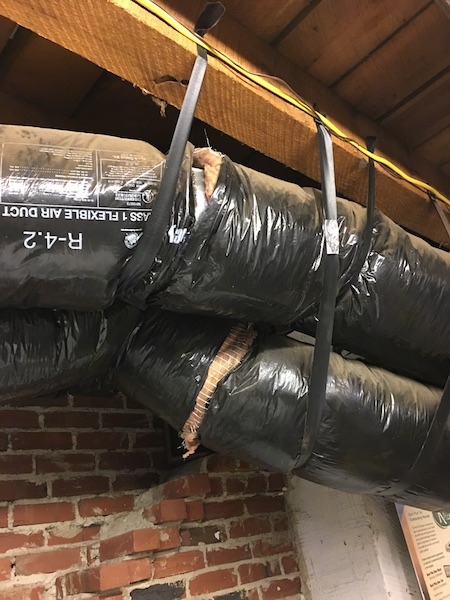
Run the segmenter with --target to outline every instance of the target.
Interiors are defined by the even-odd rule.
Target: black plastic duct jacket
[[[108,370],[138,319],[138,310],[128,305],[118,303],[105,311],[74,312],[70,311],[41,309],[26,310],[6,309],[0,310],[0,329],[2,342],[0,352],[0,401],[4,402],[8,400],[58,391],[73,386],[88,385]]]
[[[207,408],[196,432],[203,444],[211,449],[251,461],[267,469],[293,473],[331,487],[356,493],[375,494],[428,509],[450,510],[450,471],[447,466],[450,447],[450,420],[423,476],[402,492],[392,493],[391,489],[404,479],[420,450],[443,391],[333,354],[330,363],[324,416],[312,457],[302,469],[298,468],[307,402],[315,402],[308,395],[312,348],[285,337],[258,333],[256,340],[249,344],[239,366],[226,372],[213,391]],[[0,363],[1,401],[56,391],[90,381],[115,365],[115,381],[119,389],[151,409],[180,432],[190,420],[201,390],[235,325],[233,321],[204,317],[188,317],[155,309],[147,311],[136,325],[137,310],[119,304],[104,312],[76,312],[39,309],[1,311],[0,318],[3,344]]]
[[[16,126],[0,126],[1,157],[0,202],[0,307],[44,307],[80,310],[103,309],[111,305],[116,296],[118,281],[124,265],[132,255],[142,234],[143,227],[151,215],[152,202],[158,190],[164,167],[164,155],[144,142],[91,134]],[[177,220],[180,214],[189,220],[189,195],[184,187],[190,174],[189,164],[181,171],[180,190],[172,210],[173,230],[184,225]],[[170,264],[178,245],[165,244],[164,265]]]
[[[432,418],[442,395],[442,391],[355,361],[346,360],[336,354],[331,355],[325,413],[313,455],[304,468],[297,469],[303,433],[306,404],[315,400],[308,397],[309,376],[312,360],[312,348],[285,337],[260,333],[243,362],[224,378],[217,386],[198,432],[202,443],[213,450],[245,459],[269,469],[290,472],[328,486],[355,493],[373,494],[431,510],[450,509],[450,472],[448,465],[450,446],[450,421],[424,477],[403,492],[392,494],[389,489],[403,479],[420,451]],[[147,313],[140,327],[136,328],[123,353],[117,372],[118,387],[124,392],[149,407],[180,432],[191,413],[210,366],[233,324],[223,320],[184,316],[156,311]]]
[[[125,263],[132,257],[144,227],[151,226],[151,204],[158,190],[163,171],[163,155],[146,143],[109,137],[24,127],[2,126],[0,132],[2,145],[0,191],[0,307],[44,307],[80,310],[105,309],[114,301]],[[147,276],[122,292],[122,297],[142,307],[149,301],[180,312],[223,316],[314,331],[322,285],[323,220],[320,191],[298,187],[233,164],[229,159],[207,151],[194,152],[195,170],[191,169],[192,153],[188,147],[173,203],[171,217],[156,260],[148,266]],[[403,231],[381,213],[376,212],[368,256],[360,256],[366,221],[364,208],[347,200],[338,200],[340,235],[340,290],[336,314],[334,345],[361,355],[369,361],[417,379],[443,386],[450,370],[450,255]]]
[[[223,158],[215,185],[208,181],[212,154],[202,151],[197,161],[205,163],[206,180],[211,192],[210,201],[195,224],[186,242],[181,261],[171,280],[155,300],[162,307],[178,311],[218,315],[278,325],[286,325],[310,331],[314,329],[322,283],[321,255],[323,247],[321,194],[319,190],[301,188],[234,164],[227,157]],[[353,202],[338,200],[340,236],[340,280],[334,339],[335,346],[360,354],[369,361],[418,379],[443,386],[450,371],[450,320],[447,315],[450,304],[450,254],[432,247],[420,239],[407,233],[380,212],[376,210],[368,256],[361,256],[360,252],[366,221],[364,208]]]

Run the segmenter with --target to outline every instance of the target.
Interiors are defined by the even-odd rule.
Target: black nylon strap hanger
[[[318,132],[319,150],[324,216],[324,244],[322,260],[323,264],[323,284],[319,312],[319,318],[310,379],[304,431],[301,448],[298,458],[296,468],[303,466],[311,457],[319,430],[326,401],[326,392],[328,369],[333,329],[335,307],[338,289],[339,269],[339,234],[337,218],[337,204],[331,134],[320,121],[316,121]]]
[[[150,270],[164,239],[170,219],[173,202],[175,198],[180,169],[191,128],[207,65],[207,52],[203,47],[197,46],[198,52],[172,139],[158,193],[154,201],[150,219],[146,222],[142,236],[132,256],[124,266],[118,285],[118,292],[122,295],[130,292],[133,288]],[[202,36],[219,22],[225,11],[224,7],[221,2],[208,2],[198,19],[194,30],[198,35]]]

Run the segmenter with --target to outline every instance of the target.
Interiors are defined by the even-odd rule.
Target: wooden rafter
[[[59,44],[178,107],[182,104],[184,86],[173,82],[188,79],[196,51],[196,46],[131,0],[27,0],[1,0],[0,13],[14,21]],[[311,118],[274,95],[245,80],[216,59],[211,58],[197,113],[199,118],[263,153],[317,180],[319,175],[315,124]],[[254,71],[268,71],[282,77],[309,103],[316,101],[325,113],[359,141],[366,135],[377,134],[379,148],[398,163],[404,164],[445,193],[449,193],[448,179],[442,172],[416,155],[409,154],[368,120],[354,113],[346,104],[317,82],[302,72],[274,49],[227,16],[217,29],[213,43]],[[377,179],[377,205],[396,222],[438,243],[448,245],[448,237],[432,204],[423,192],[380,168]],[[339,192],[359,202],[364,202],[366,191],[366,174],[365,161],[359,152],[341,140],[335,139],[335,160]],[[190,10],[199,12],[202,2],[195,0],[188,3]],[[172,82],[159,83],[165,76],[170,76]]]

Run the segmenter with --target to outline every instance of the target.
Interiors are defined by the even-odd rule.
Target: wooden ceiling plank
[[[417,152],[424,156],[428,159],[441,166],[447,163],[450,158],[450,125],[449,125],[417,147]]]
[[[450,65],[450,40],[448,20],[433,2],[428,8],[412,21],[386,44],[354,70],[334,88],[339,95],[372,119],[377,119],[392,107],[396,106],[400,101],[418,89],[429,79]]]
[[[309,4],[311,0],[266,0],[244,0],[222,0],[229,15],[266,42],[271,43],[284,28]]]
[[[102,71],[98,66],[56,44],[36,35],[32,34],[27,38],[18,51],[14,55],[14,60],[11,66],[0,80],[0,89],[28,101],[44,110],[67,116],[71,114],[81,101]]]
[[[331,86],[389,37],[419,12],[430,0],[395,0],[395,10],[392,9],[392,0],[338,0],[323,0],[277,47],[279,50],[298,65],[327,86]]]
[[[24,100],[13,96],[3,91],[0,91],[0,122],[15,125],[23,125],[39,127],[43,127],[65,129],[73,129],[74,123],[67,119],[64,119],[52,113],[48,113]]]
[[[450,68],[437,80],[420,94],[415,96],[411,100],[394,111],[386,118],[382,120],[383,126],[393,133],[410,148],[414,150],[418,146],[450,124]]]
[[[156,85],[155,80],[168,73],[178,80],[188,78],[196,52],[196,45],[129,0],[85,0],[82,4],[74,0],[29,0],[25,6],[22,0],[3,0],[0,6],[0,13],[45,36],[156,95],[179,107],[184,95],[184,87],[173,84]],[[197,112],[199,118],[247,145],[305,174],[316,181],[319,177],[319,169],[315,123],[311,118],[267,91],[243,79],[217,60],[211,57]],[[377,186],[377,200],[379,208],[401,225],[439,243],[448,244],[448,237],[431,203],[422,192],[383,169],[378,169]],[[335,139],[334,151],[338,186],[342,193],[356,201],[365,202],[367,175],[366,163],[358,152],[340,139]],[[299,79],[303,85],[302,73],[256,36],[251,40],[251,34],[229,18],[221,26],[221,31],[231,36],[222,46],[228,45],[230,54],[241,34],[246,37],[253,53],[250,57],[241,58],[242,62],[257,62],[261,54],[283,78]],[[331,104],[330,92],[309,79],[307,84],[322,94],[323,104]],[[351,123],[352,115],[345,106],[338,103],[338,111]]]

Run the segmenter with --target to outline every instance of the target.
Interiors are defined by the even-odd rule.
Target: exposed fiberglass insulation
[[[187,447],[196,450],[195,438],[210,449],[251,461],[270,470],[289,472],[331,487],[355,493],[373,494],[431,510],[450,510],[450,471],[447,466],[450,447],[450,421],[423,477],[403,492],[391,494],[389,489],[403,479],[416,459],[443,391],[332,353],[329,369],[325,412],[312,458],[302,469],[297,469],[302,439],[307,401],[313,402],[308,393],[313,347],[282,336],[260,332],[247,325],[219,318],[195,316],[189,317],[152,308],[143,313],[137,326],[133,326],[134,315],[123,313],[124,306],[118,306],[115,316],[129,327],[130,335],[117,354],[121,335],[99,339],[99,330],[107,331],[108,313],[86,313],[85,318],[79,319],[80,313],[57,311],[58,319],[70,324],[76,321],[78,332],[66,347],[61,341],[60,324],[48,310],[3,311],[4,328],[9,318],[13,322],[4,347],[21,340],[20,360],[15,360],[14,351],[2,353],[0,372],[9,385],[2,389],[1,400],[10,399],[12,389],[18,397],[30,392],[30,383],[38,382],[37,391],[49,393],[78,383],[82,378],[102,375],[109,366],[113,371],[116,388],[149,408],[169,423],[188,440]],[[211,382],[213,390],[202,410],[200,395]],[[226,367],[215,384],[213,366],[219,360]],[[102,348],[100,360],[93,360],[93,347],[97,344]],[[36,341],[44,331],[47,341]],[[200,407],[199,419],[191,417]],[[32,376],[28,374],[27,364],[32,365]],[[233,363],[233,355],[237,350],[238,360]],[[241,328],[231,339],[229,334]]]
[[[163,155],[146,143],[102,136],[4,125],[0,130],[3,146],[1,192],[2,251],[0,255],[0,306],[69,308],[78,310],[106,308],[113,301],[124,264],[133,253],[151,213],[151,206],[163,172]],[[229,159],[205,150],[186,153],[170,222],[158,256],[144,280],[135,282],[134,290],[121,290],[128,301],[149,301],[179,312],[210,314],[311,330],[317,316],[322,284],[321,258],[323,249],[321,191],[283,182],[232,163]],[[446,318],[450,304],[450,255],[405,232],[377,210],[368,257],[361,256],[361,242],[366,222],[365,209],[354,202],[338,200],[340,235],[340,289],[335,321],[334,345],[359,354],[369,361],[420,380],[443,386],[450,369],[450,319]]]

